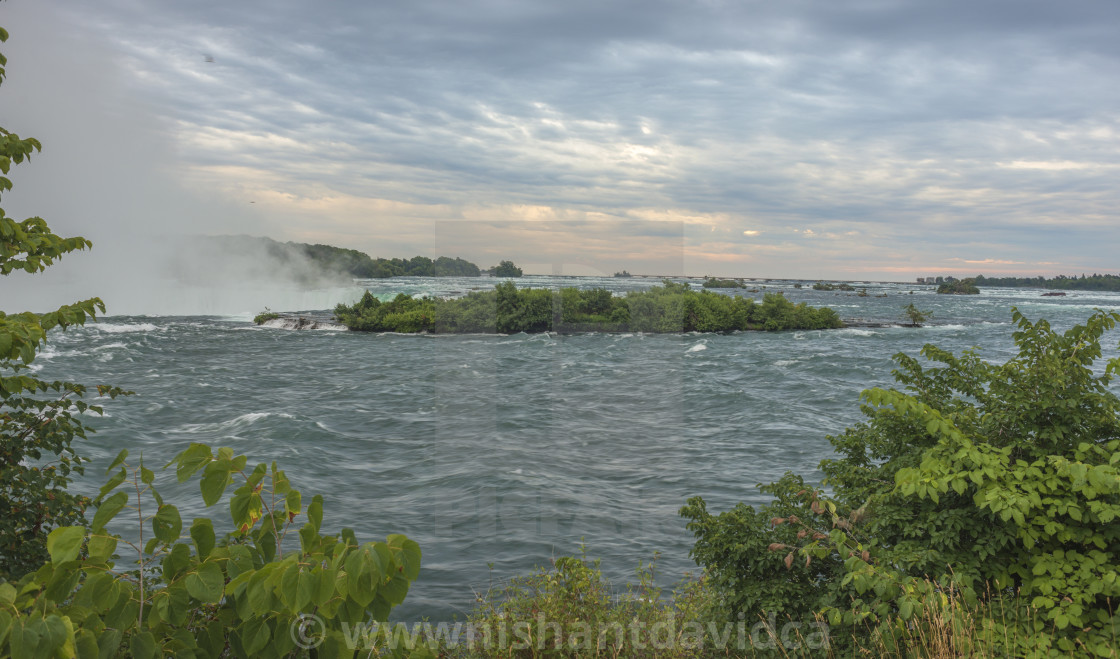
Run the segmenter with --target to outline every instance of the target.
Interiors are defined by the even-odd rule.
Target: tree
[[[830,496],[792,474],[763,489],[775,496],[774,502],[757,510],[744,504],[717,516],[708,512],[702,499],[692,498],[682,511],[698,540],[691,555],[709,570],[731,614],[829,615],[831,623],[887,636],[927,621],[930,610],[952,599],[979,612],[1001,655],[1093,653],[1108,657],[1120,621],[1114,603],[1120,600],[1120,400],[1111,388],[1120,360],[1113,357],[1103,369],[1093,367],[1102,354],[1100,338],[1120,320],[1120,313],[1098,311],[1084,324],[1058,334],[1044,319],[1033,323],[1014,310],[1016,356],[1003,364],[988,363],[971,350],[958,357],[929,344],[921,350],[930,367],[905,354],[896,355],[895,378],[903,389],[864,391],[866,421],[829,439],[839,455],[820,464]]]
[[[493,276],[500,277],[521,277],[523,273],[522,269],[517,266],[511,261],[507,260],[502,260],[499,265],[493,268]]]
[[[0,577],[14,578],[41,565],[47,556],[46,537],[52,527],[80,522],[87,498],[66,491],[73,474],[82,472],[83,459],[72,450],[71,442],[92,432],[81,420],[81,413],[102,411],[82,400],[87,388],[76,383],[40,380],[29,375],[28,369],[52,329],[80,325],[105,308],[100,298],[92,298],[44,314],[0,312]],[[17,270],[38,274],[66,253],[91,247],[91,243],[82,237],[63,238],[53,233],[43,219],[36,216],[19,222],[8,217],[0,207],[0,275],[6,276]],[[13,164],[20,164],[42,149],[40,142],[0,128],[0,193],[13,189],[7,176]],[[113,387],[97,386],[98,395],[115,396],[123,392]],[[0,53],[0,84],[6,75],[6,58]],[[7,41],[8,33],[0,27],[0,41]]]
[[[910,324],[915,327],[920,327],[921,324],[933,316],[932,312],[920,310],[912,303],[903,308],[904,315],[910,320]]]

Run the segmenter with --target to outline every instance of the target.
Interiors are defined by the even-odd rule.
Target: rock
[[[282,316],[278,318],[272,319],[265,322],[261,325],[264,327],[293,330],[322,330],[345,331],[346,327],[338,324],[314,319],[303,316]]]

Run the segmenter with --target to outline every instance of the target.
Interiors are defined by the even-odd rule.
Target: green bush
[[[268,321],[280,318],[280,314],[271,311],[266,308],[266,310],[256,315],[252,321],[257,325],[262,325]]]
[[[336,535],[321,534],[322,498],[316,495],[308,506],[275,463],[248,468],[247,458],[225,448],[216,451],[194,443],[171,461],[180,483],[200,474],[200,491],[206,507],[219,502],[231,486],[229,533],[219,536],[210,518],[195,518],[183,537],[184,525],[176,506],[164,501],[154,486],[155,474],[140,461],[130,465],[123,450],[107,471],[112,475],[97,497],[97,510],[89,526],[57,527],[48,537],[49,562],[15,583],[0,583],[0,657],[129,656],[137,659],[167,655],[202,657],[241,656],[266,657],[305,656],[310,649],[318,656],[352,656],[353,630],[371,621],[385,621],[392,607],[402,602],[421,568],[419,545],[401,535],[390,535],[385,542],[359,543],[349,528]],[[135,542],[108,531],[106,525],[123,511],[141,522]],[[117,552],[136,557],[125,561]]]
[[[991,364],[969,350],[959,357],[927,344],[921,354],[936,366],[924,366],[912,356],[897,355],[895,377],[902,389],[865,391],[863,411],[869,420],[829,439],[839,455],[820,464],[831,495],[805,485],[801,478],[791,474],[764,489],[776,499],[758,509],[743,505],[716,516],[708,512],[703,499],[692,498],[681,511],[698,540],[691,555],[707,569],[724,603],[724,616],[827,613],[831,623],[862,637],[893,638],[951,597],[990,615],[983,620],[997,654],[1025,656],[1111,655],[1120,627],[1114,604],[1120,600],[1120,401],[1110,388],[1120,360],[1113,357],[1102,370],[1093,367],[1101,356],[1100,337],[1120,319],[1117,313],[1098,311],[1084,324],[1058,334],[1043,320],[1033,324],[1015,310],[1017,356],[1002,364]]]

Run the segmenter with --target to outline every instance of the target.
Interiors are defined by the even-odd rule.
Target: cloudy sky
[[[0,94],[1,126],[42,140],[46,148],[3,200],[10,214],[40,214],[61,230],[112,238],[112,231],[171,242],[183,233],[243,233],[356,248],[376,256],[451,255],[488,265],[509,257],[533,271],[669,273],[903,280],[931,274],[1116,272],[1120,230],[1120,3],[1110,0],[787,1],[783,2],[544,0],[292,1],[9,0],[0,4],[0,23],[9,29],[9,77]]]

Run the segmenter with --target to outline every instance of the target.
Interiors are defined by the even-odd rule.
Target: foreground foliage
[[[614,297],[606,289],[519,289],[511,282],[503,282],[489,292],[474,292],[457,299],[414,298],[403,294],[388,302],[381,302],[368,292],[354,306],[337,305],[335,317],[352,330],[385,332],[484,333],[618,331],[637,331],[651,333],[698,332],[722,332],[740,330],[835,329],[843,324],[833,310],[792,303],[779,293],[766,294],[760,304],[751,298],[693,291],[686,285],[666,281],[663,286],[644,291],[631,291],[624,297]]]
[[[899,639],[934,608],[956,599],[974,615],[998,654],[1013,656],[1067,656],[1072,653],[1114,657],[1120,626],[1115,610],[1120,595],[1120,401],[1109,387],[1120,366],[1120,358],[1112,358],[1103,369],[1093,367],[1102,354],[1099,339],[1120,320],[1118,313],[1098,311],[1086,323],[1059,334],[1044,320],[1032,323],[1015,310],[1017,356],[1002,365],[984,362],[974,350],[957,356],[928,344],[921,353],[934,367],[903,354],[896,355],[898,389],[864,391],[866,422],[829,439],[840,456],[821,463],[831,494],[807,486],[801,477],[791,474],[762,489],[776,498],[758,509],[742,504],[720,515],[711,515],[702,499],[692,498],[682,511],[697,539],[692,556],[706,567],[721,597],[724,615],[775,613],[797,617],[827,612],[835,638]]]
[[[213,451],[205,445],[193,444],[171,461],[180,483],[200,474],[199,488],[206,507],[220,502],[231,487],[229,522],[218,526],[208,518],[195,518],[183,536],[184,523],[177,508],[164,500],[154,486],[155,474],[140,461],[130,464],[124,450],[107,470],[111,476],[96,498],[97,510],[89,527],[58,527],[48,537],[49,562],[17,583],[0,583],[0,656],[29,657],[73,656],[88,657],[222,656],[263,657],[303,656],[312,648],[319,657],[352,656],[349,630],[370,620],[385,621],[392,607],[402,602],[421,569],[419,545],[401,535],[389,535],[385,542],[359,542],[349,528],[336,535],[321,534],[322,498],[316,495],[305,509],[301,495],[275,463],[248,468],[247,458],[225,448]],[[109,531],[107,525],[122,512],[134,515],[140,529],[134,542]],[[221,525],[235,530],[219,536]]]
[[[90,298],[44,314],[0,312],[0,578],[16,578],[37,567],[47,558],[46,536],[53,526],[79,523],[88,499],[66,490],[74,474],[82,473],[84,460],[72,449],[72,442],[94,432],[82,422],[82,412],[101,413],[101,408],[83,401],[88,389],[77,383],[41,380],[30,375],[29,367],[52,329],[81,325],[105,307],[99,298]],[[63,238],[53,233],[43,218],[33,217],[20,222],[8,217],[0,207],[0,276],[14,272],[39,273],[67,253],[91,247],[90,241],[80,237]],[[0,191],[12,190],[9,170],[41,150],[41,144],[33,138],[23,138],[0,127]],[[98,395],[115,396],[125,392],[109,386],[97,386]],[[0,54],[0,83],[6,74],[6,59]],[[7,32],[0,28],[0,41],[7,41]]]
[[[704,581],[685,581],[671,595],[655,585],[654,563],[639,565],[637,584],[628,584],[624,591],[616,591],[603,576],[596,561],[591,561],[581,554],[577,557],[563,556],[554,560],[550,568],[540,568],[534,574],[514,578],[507,586],[482,593],[469,621],[475,642],[456,649],[459,656],[548,657],[694,657],[700,655],[709,644],[707,631],[701,623],[707,601]]]

